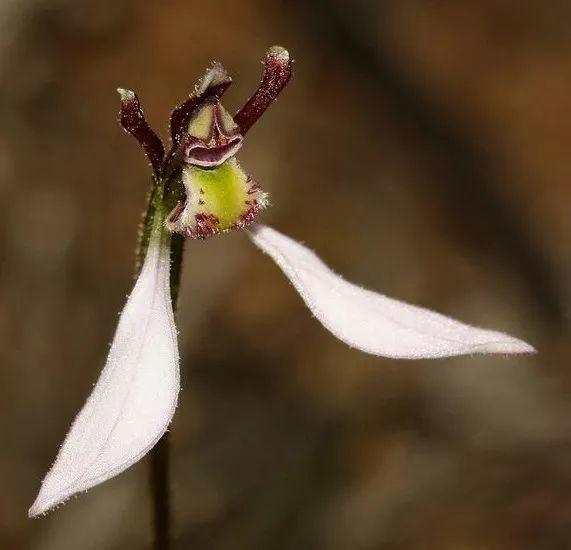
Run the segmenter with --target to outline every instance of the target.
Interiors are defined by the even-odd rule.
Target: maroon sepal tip
[[[149,160],[155,176],[159,176],[161,171],[165,152],[164,146],[161,140],[147,122],[144,116],[138,97],[133,91],[119,88],[118,90],[121,100],[121,106],[119,116],[119,122],[123,129],[137,140],[143,148],[145,153]]]
[[[287,50],[279,46],[273,46],[267,50],[261,83],[255,93],[247,102],[241,110],[233,117],[240,130],[241,135],[244,136],[251,127],[260,117],[277,97],[283,89],[289,80],[292,74],[292,61]]]

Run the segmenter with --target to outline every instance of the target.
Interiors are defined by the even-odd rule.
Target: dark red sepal
[[[121,99],[121,107],[119,115],[119,122],[123,129],[137,140],[143,148],[145,153],[149,160],[155,175],[159,176],[161,170],[165,152],[164,146],[161,140],[147,122],[145,118],[137,95],[132,91],[124,89],[118,89]]]
[[[240,111],[234,116],[234,120],[240,129],[241,134],[243,137],[253,124],[254,124],[277,97],[290,79],[292,72],[292,61],[287,50],[279,46],[273,46],[266,53],[266,58],[264,64],[264,69],[261,82],[257,90]]]

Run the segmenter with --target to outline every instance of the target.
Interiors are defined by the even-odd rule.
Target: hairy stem
[[[151,498],[152,502],[153,544],[154,550],[171,550],[171,510],[169,472],[170,450],[170,442],[169,433],[165,432],[163,436],[150,452],[149,473]],[[148,200],[148,204],[140,232],[137,253],[137,275],[140,270],[147,252],[150,236],[154,228],[163,223],[165,214],[168,208],[165,202],[165,182],[157,180],[153,180]],[[171,262],[170,277],[170,290],[173,309],[176,313],[181,274],[184,237],[174,234],[170,241],[170,258]]]

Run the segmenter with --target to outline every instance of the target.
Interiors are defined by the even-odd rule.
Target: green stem
[[[169,550],[171,546],[171,511],[169,469],[170,453],[170,445],[169,432],[165,433],[150,453],[150,487],[152,503],[153,535],[153,550]],[[161,181],[153,181],[148,200],[147,208],[140,232],[137,253],[137,275],[141,269],[148,247],[151,234],[154,229],[162,223],[167,207],[164,195],[165,184]],[[173,309],[176,313],[181,274],[184,239],[181,235],[173,234],[170,240],[170,258],[171,262],[170,277],[170,290]]]

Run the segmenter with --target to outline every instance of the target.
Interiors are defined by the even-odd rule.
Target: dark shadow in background
[[[494,183],[493,165],[486,153],[464,136],[462,131],[438,105],[419,92],[398,66],[391,62],[388,48],[375,48],[374,44],[383,45],[383,36],[391,31],[385,28],[372,41],[362,27],[355,27],[363,18],[347,16],[348,5],[342,7],[340,2],[327,0],[295,1],[301,9],[307,10],[312,29],[327,45],[325,49],[343,57],[356,73],[361,73],[370,88],[377,88],[404,123],[419,135],[444,165],[449,177],[426,179],[424,183],[442,183],[444,199],[450,203],[447,212],[461,215],[452,225],[462,227],[464,236],[491,255],[498,257],[501,263],[509,263],[516,279],[520,279],[526,287],[530,301],[542,321],[554,329],[562,329],[566,323],[566,317],[552,267],[542,250],[526,231],[523,218],[501,194],[502,183]],[[376,22],[385,23],[386,2],[378,1],[375,5],[374,14]]]

